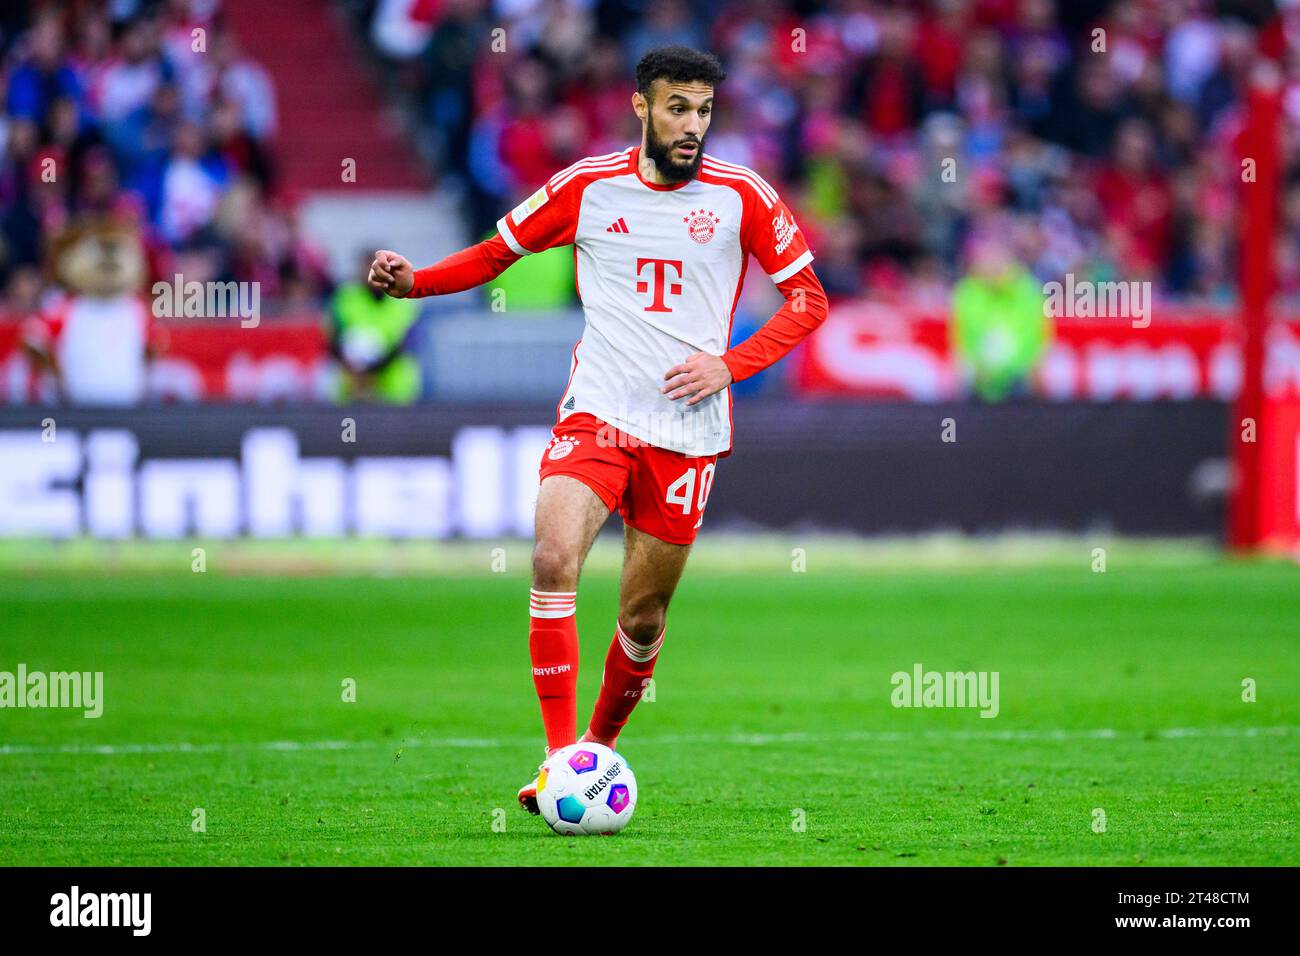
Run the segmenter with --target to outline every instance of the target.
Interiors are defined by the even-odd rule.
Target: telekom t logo
[[[665,303],[665,294],[682,295],[682,286],[680,282],[666,282],[666,267],[675,269],[677,278],[681,279],[683,275],[683,262],[679,260],[669,260],[646,258],[638,258],[636,272],[639,277],[646,265],[653,264],[653,281],[654,287],[652,304],[646,307],[644,311],[661,312],[669,312],[673,311]],[[649,283],[644,280],[637,280],[636,291],[641,294],[649,291]]]

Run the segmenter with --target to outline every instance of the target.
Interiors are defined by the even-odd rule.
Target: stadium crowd
[[[1234,296],[1237,155],[1244,89],[1257,56],[1271,55],[1287,70],[1286,185],[1278,243],[1281,291],[1300,294],[1300,3],[1268,17],[1270,4],[1172,0],[1055,3],[1051,0],[934,0],[906,3],[841,0],[831,3],[634,0],[350,0],[378,46],[417,93],[437,142],[442,175],[463,177],[472,198],[467,214],[476,233],[491,227],[500,210],[579,156],[616,149],[638,137],[626,97],[631,65],[651,45],[676,41],[714,49],[730,70],[707,148],[721,158],[753,166],[789,195],[814,239],[822,280],[832,294],[941,298],[963,270],[971,238],[986,230],[1008,237],[1019,258],[1044,282],[1064,274],[1152,279],[1161,294],[1220,302]],[[37,3],[9,10],[0,26],[5,111],[0,122],[0,286],[10,301],[29,298],[43,238],[76,212],[100,207],[138,220],[146,230],[153,272],[167,276],[178,258],[186,274],[262,281],[266,299],[318,299],[329,287],[322,261],[295,229],[291,183],[277,183],[269,142],[276,128],[275,96],[265,71],[241,56],[237,37],[220,26],[220,0]],[[64,172],[56,189],[34,189],[49,158]],[[503,26],[506,45],[500,56],[477,56]],[[207,56],[191,49],[195,25],[209,27]]]
[[[954,312],[954,341],[1013,340],[1017,360],[988,385],[987,398],[1012,392],[1039,360],[1051,333],[1033,313],[1031,289],[1071,274],[1078,280],[1149,280],[1158,299],[1219,307],[1237,299],[1241,143],[1247,90],[1262,62],[1275,63],[1284,84],[1282,191],[1276,249],[1278,290],[1300,303],[1300,0],[693,0],[333,0],[352,20],[391,91],[415,113],[439,182],[460,188],[467,235],[488,234],[501,212],[581,156],[612,152],[640,139],[628,92],[634,63],[650,47],[677,42],[716,51],[728,71],[705,147],[715,156],[758,169],[793,206],[816,254],[818,274],[832,300],[860,297]],[[0,9],[0,314],[34,315],[58,296],[60,279],[50,251],[72,224],[94,218],[118,223],[142,239],[148,281],[257,282],[266,311],[327,315],[333,353],[345,355],[340,304],[372,309],[327,269],[326,257],[299,225],[299,187],[276,173],[277,106],[270,72],[243,54],[221,6],[248,0],[34,0]],[[510,299],[540,310],[574,306],[568,255],[534,261],[497,281],[512,285]],[[773,312],[750,282],[736,317],[737,342]],[[413,321],[403,313],[388,341],[362,350],[387,361]],[[358,384],[373,374],[370,358],[354,370]],[[990,318],[1016,325],[989,333]],[[419,391],[408,377],[398,392]]]
[[[1160,296],[1218,303],[1234,298],[1239,161],[1233,144],[1242,126],[1243,96],[1252,66],[1261,55],[1279,61],[1289,82],[1284,217],[1278,237],[1281,291],[1300,294],[1300,85],[1300,5],[1289,1],[1275,17],[1270,3],[1193,0],[929,0],[922,2],[744,0],[569,2],[533,0],[383,0],[357,3],[370,14],[372,38],[419,94],[429,123],[438,131],[441,164],[471,185],[475,230],[488,229],[505,207],[578,157],[616,150],[640,136],[627,104],[627,81],[637,57],[652,45],[679,42],[718,52],[729,71],[706,147],[714,156],[756,168],[792,201],[818,252],[818,272],[830,295],[942,300],[968,263],[972,245],[983,231],[1001,235],[1037,278],[1150,279]],[[503,26],[506,47],[499,56],[473,56]]]
[[[301,234],[294,213],[292,184],[277,183],[271,145],[277,122],[275,94],[266,71],[242,55],[238,38],[220,24],[218,0],[167,0],[163,3],[93,1],[8,5],[0,21],[0,86],[3,90],[3,113],[0,117],[0,286],[6,306],[20,312],[34,309],[53,275],[47,252],[52,240],[72,222],[94,216],[122,222],[138,230],[146,251],[149,278],[170,280],[176,272],[199,281],[260,281],[264,297],[275,304],[317,303],[330,284],[323,258]]]

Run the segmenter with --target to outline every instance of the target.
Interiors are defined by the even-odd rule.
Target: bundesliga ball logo
[[[708,242],[714,237],[715,225],[721,220],[712,211],[692,210],[689,216],[683,217],[683,221],[688,223],[689,235],[695,242],[703,244]]]
[[[633,813],[637,800],[637,785],[633,772],[621,755],[600,744],[580,742],[557,751],[548,758],[539,774],[537,785],[537,804],[541,816],[554,832],[565,836],[612,835],[625,828]]]

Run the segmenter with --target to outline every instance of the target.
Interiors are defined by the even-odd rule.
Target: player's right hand
[[[384,292],[390,296],[400,298],[406,296],[414,286],[414,270],[411,263],[399,254],[388,250],[378,250],[372,263],[367,282],[374,290]]]

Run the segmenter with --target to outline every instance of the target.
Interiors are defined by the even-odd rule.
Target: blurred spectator
[[[951,339],[955,355],[968,375],[974,394],[984,401],[995,402],[1016,395],[1027,394],[1029,377],[1043,356],[1053,334],[1050,320],[1045,317],[1044,298],[1040,284],[1010,254],[1003,240],[983,234],[972,239],[971,272],[956,283],[952,296]]]
[[[160,221],[164,236],[174,244],[182,244],[211,223],[228,177],[224,161],[207,149],[204,130],[197,123],[183,122],[177,131],[171,156],[163,172]]]
[[[1103,170],[1096,183],[1097,196],[1118,261],[1123,262],[1135,278],[1152,278],[1167,259],[1170,249],[1171,196],[1165,176],[1154,166],[1155,143],[1151,128],[1143,120],[1129,119],[1121,126],[1116,135],[1113,160]]]
[[[660,0],[645,5],[644,18],[632,25],[625,42],[628,62],[635,64],[646,52],[656,47],[678,44],[698,48],[706,46],[706,38],[701,25],[692,16],[689,6],[681,0]]]
[[[41,307],[43,284],[40,271],[35,265],[22,265],[12,271],[1,298],[11,313],[28,318],[38,314]]]
[[[272,167],[269,154],[264,144],[250,133],[242,122],[238,105],[231,100],[224,99],[214,102],[211,112],[211,131],[214,148],[227,168],[235,175],[251,177],[266,193],[272,185]]]
[[[219,22],[220,0],[172,0],[135,4],[85,0],[74,5],[47,5],[0,55],[4,110],[0,117],[0,288],[15,288],[11,277],[39,263],[52,291],[62,285],[44,253],[70,223],[88,216],[126,217],[144,247],[147,279],[172,279],[171,266],[194,267],[194,280],[233,278],[242,234],[280,237],[258,245],[271,276],[268,296],[292,295],[297,304],[320,309],[329,288],[321,257],[304,244],[277,187],[268,142],[276,127],[275,99],[267,72],[242,54],[236,36]]]
[[[878,23],[880,32],[878,46],[853,77],[845,104],[846,110],[871,133],[883,137],[905,135],[919,125],[924,107],[924,86],[920,66],[915,57],[915,19],[909,10],[895,8],[883,11]]]
[[[78,77],[64,57],[64,42],[60,24],[56,15],[46,14],[37,21],[27,37],[26,49],[10,75],[5,101],[7,113],[12,117],[27,119],[39,123],[48,113],[56,99],[67,97],[78,100],[82,91]]]
[[[255,187],[246,183],[226,194],[218,214],[218,231],[231,245],[230,274],[239,281],[259,283],[264,297],[287,308],[290,303],[300,306],[315,306],[332,291],[325,255],[304,233],[294,196],[288,196],[268,207],[261,205]]]
[[[416,348],[419,309],[416,301],[390,297],[373,289],[364,281],[373,259],[373,252],[368,248],[359,255],[357,279],[341,286],[330,301],[326,332],[330,353],[339,364],[335,397],[338,402],[374,401],[407,405],[420,397],[422,378]]]
[[[207,99],[227,101],[236,105],[244,129],[254,140],[265,141],[275,133],[277,119],[274,95],[269,76],[262,67],[243,56],[237,36],[229,30],[219,30],[214,37],[211,51],[212,69],[207,78]]]
[[[483,70],[481,50],[485,48],[489,29],[487,4],[481,0],[451,0],[444,6],[438,4],[436,20],[424,57],[423,105],[425,115],[436,136],[440,164],[453,171],[465,171],[469,161],[469,135],[475,112],[473,92],[476,79]],[[490,109],[491,103],[479,103],[480,111]],[[494,64],[498,57],[488,57],[488,62]]]

